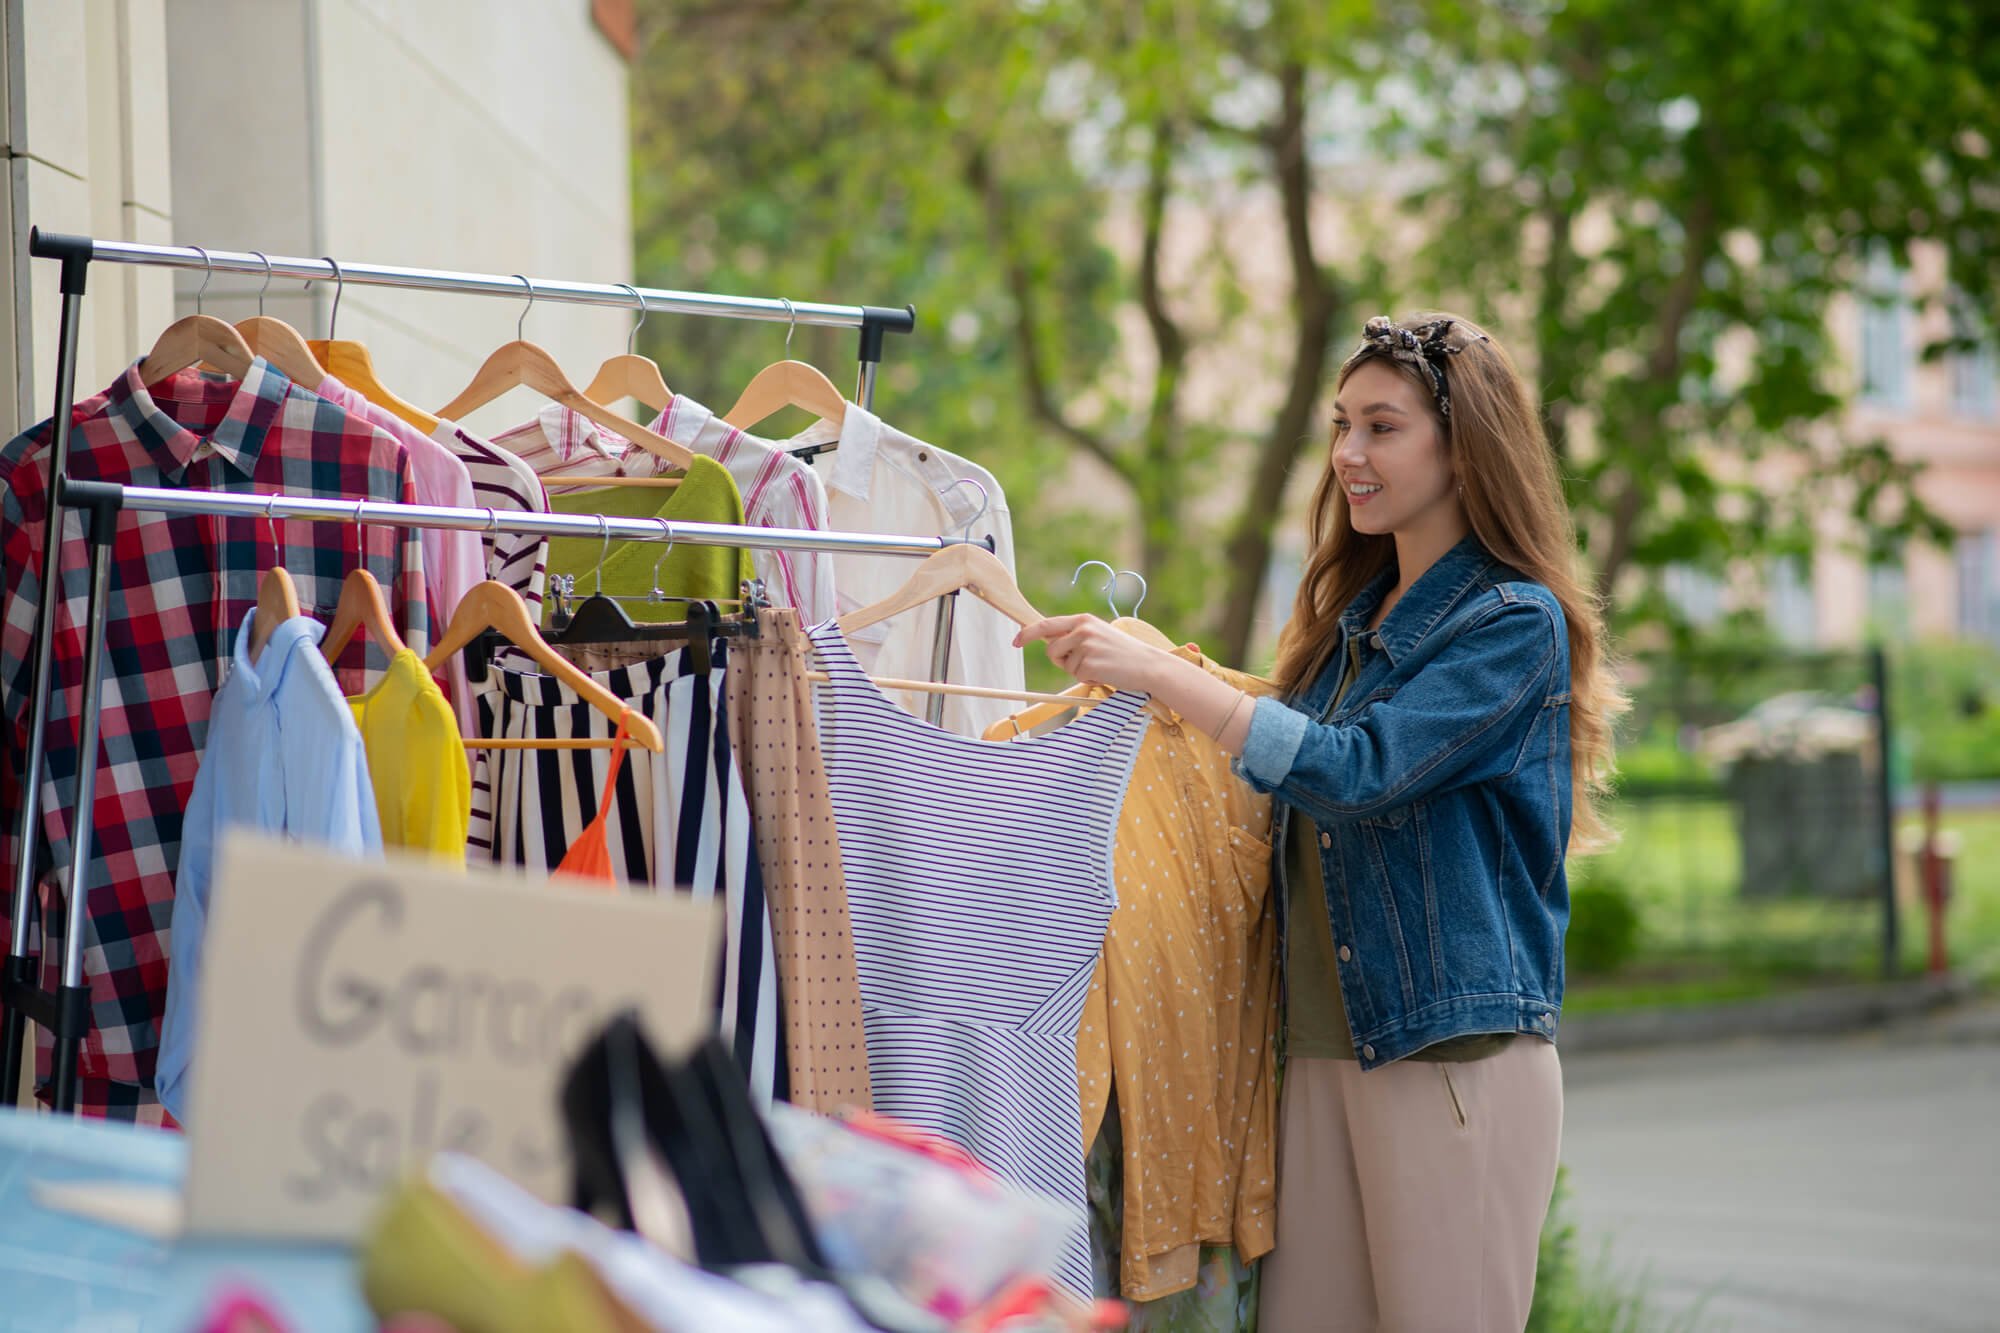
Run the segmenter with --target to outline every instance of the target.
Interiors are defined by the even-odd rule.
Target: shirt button
[[[1364,1045],[1362,1049],[1363,1057],[1370,1060],[1374,1059],[1376,1055],[1375,1048],[1371,1045]]]
[[[1319,842],[1322,849],[1330,849],[1331,843],[1331,839],[1329,834],[1322,832],[1319,836]]]

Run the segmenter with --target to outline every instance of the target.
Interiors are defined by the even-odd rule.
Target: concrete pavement
[[[1669,1315],[1698,1309],[1693,1327],[1753,1333],[1804,1329],[1859,1333],[2000,1330],[2000,1007],[1952,1013],[1849,1037],[1566,1057],[1565,1161],[1570,1169],[1572,1208],[1586,1252],[1607,1239],[1615,1271],[1646,1276],[1653,1307]]]

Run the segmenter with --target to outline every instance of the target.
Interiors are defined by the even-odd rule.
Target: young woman
[[[1377,316],[1338,375],[1330,457],[1313,499],[1310,556],[1277,660],[1281,698],[1250,698],[1203,671],[1086,616],[1054,617],[1021,631],[1078,679],[1149,692],[1217,737],[1246,781],[1278,799],[1274,838],[1287,994],[1277,1249],[1265,1266],[1261,1325],[1272,1333],[1330,1330],[1521,1330],[1531,1307],[1538,1241],[1557,1169],[1563,1098],[1554,1041],[1562,996],[1567,854],[1609,841],[1596,805],[1611,763],[1611,722],[1624,703],[1606,662],[1600,612],[1575,571],[1572,527],[1534,396],[1499,343],[1464,319],[1428,314],[1401,325]]]

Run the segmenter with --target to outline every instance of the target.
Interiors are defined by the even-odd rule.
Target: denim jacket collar
[[[1392,609],[1379,630],[1369,639],[1386,653],[1392,666],[1414,651],[1495,562],[1475,536],[1470,533],[1428,568]],[[1359,592],[1339,619],[1343,645],[1348,637],[1365,635],[1368,622],[1397,579],[1398,572],[1393,563]]]

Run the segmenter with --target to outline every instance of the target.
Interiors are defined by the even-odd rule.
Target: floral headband
[[[1452,319],[1440,319],[1408,328],[1398,325],[1386,316],[1379,315],[1366,320],[1361,343],[1342,366],[1342,376],[1363,360],[1382,358],[1391,359],[1418,370],[1432,391],[1441,417],[1448,422],[1450,418],[1450,396],[1445,374],[1446,359],[1479,341],[1490,341],[1489,335],[1483,334],[1457,345],[1449,345],[1447,336],[1457,322]]]

